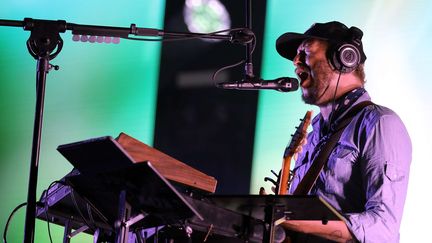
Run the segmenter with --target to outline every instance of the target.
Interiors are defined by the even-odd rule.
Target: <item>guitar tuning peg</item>
[[[271,170],[271,173],[277,177],[279,177],[279,175],[273,170]]]
[[[265,177],[264,180],[265,182],[269,181],[276,186],[278,184],[274,179],[267,177]]]
[[[298,129],[300,127],[297,126],[294,128]]]
[[[295,136],[293,135],[295,134],[291,134],[291,137]]]

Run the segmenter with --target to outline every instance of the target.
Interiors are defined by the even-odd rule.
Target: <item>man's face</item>
[[[294,59],[293,62],[296,68],[295,71],[301,81],[300,83],[302,91],[302,97],[305,103],[317,105],[324,104],[330,100],[331,100],[331,93],[328,89],[333,78],[334,73],[326,57],[326,53],[328,46],[327,42],[316,39],[307,39],[297,48],[297,54]]]

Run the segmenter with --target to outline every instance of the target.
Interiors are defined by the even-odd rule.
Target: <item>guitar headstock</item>
[[[290,156],[294,155],[294,154],[297,149],[301,144],[302,140],[306,137],[307,133],[307,129],[311,122],[312,116],[312,111],[307,111],[303,119],[300,119],[301,122],[297,128],[296,126],[296,130],[295,132],[292,136],[291,140],[289,144],[285,150],[284,157]]]

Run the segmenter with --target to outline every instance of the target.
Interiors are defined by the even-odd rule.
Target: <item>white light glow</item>
[[[193,32],[202,33],[208,33],[220,30],[229,29],[231,25],[230,17],[228,12],[224,5],[220,1],[216,0],[186,0],[184,9],[183,11],[184,19],[189,31]]]

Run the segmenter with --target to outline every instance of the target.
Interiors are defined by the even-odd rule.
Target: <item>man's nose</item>
[[[304,51],[300,51],[300,53],[299,51],[295,57],[294,56],[293,62],[295,66],[297,66],[301,64],[305,64],[305,53]]]

